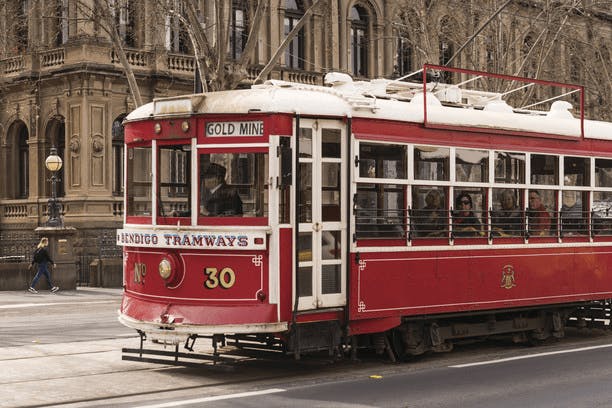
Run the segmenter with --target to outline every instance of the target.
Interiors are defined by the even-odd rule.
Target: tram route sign
[[[117,245],[127,247],[168,248],[203,249],[248,250],[262,250],[266,248],[266,232],[224,231],[180,231],[141,230],[119,229],[117,232]]]

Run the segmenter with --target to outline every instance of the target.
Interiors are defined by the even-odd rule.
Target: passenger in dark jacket
[[[472,210],[472,200],[470,195],[463,191],[456,199],[456,210],[453,217],[453,234],[458,237],[473,237],[482,236],[482,230],[481,223]]]
[[[203,215],[212,216],[243,216],[243,211],[242,202],[239,195],[235,189],[226,184],[225,180],[226,168],[215,163],[211,163],[205,170],[203,175],[204,185],[204,189],[202,193],[202,202],[201,211]]]
[[[51,292],[57,292],[60,287],[53,285],[48,267],[49,264],[56,266],[49,254],[47,249],[48,245],[48,238],[43,237],[35,250],[31,264],[31,268],[37,266],[37,272],[28,289],[32,293],[37,293],[35,286],[39,279],[43,276],[45,277],[49,285]]]

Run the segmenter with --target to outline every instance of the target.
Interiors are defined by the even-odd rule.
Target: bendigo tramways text
[[[245,90],[198,95],[208,103],[191,104],[192,96],[157,100],[132,112],[126,119],[126,211],[124,228],[117,233],[117,243],[124,247],[125,290],[120,322],[139,331],[143,338],[185,346],[191,352],[197,338],[212,338],[215,348],[229,340],[296,355],[321,350],[339,354],[370,346],[393,359],[426,352],[451,350],[453,342],[465,338],[507,334],[517,341],[535,341],[562,336],[566,325],[606,325],[612,291],[612,164],[612,123],[587,120],[566,101],[545,101],[539,111],[511,108],[512,97],[471,87],[486,73],[455,69],[448,75],[476,78],[458,86],[428,83],[426,73],[443,67],[424,66],[423,83],[400,81],[353,82],[346,74],[327,73],[325,87],[274,81]],[[559,87],[580,91],[573,101],[582,108],[581,87],[493,74],[509,86],[528,81],[537,87]]]

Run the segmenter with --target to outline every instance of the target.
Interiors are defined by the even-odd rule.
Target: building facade
[[[239,83],[240,87],[252,83],[305,13],[306,23],[280,54],[267,77],[320,85],[325,72],[344,71],[359,79],[402,76],[415,71],[425,62],[586,85],[586,117],[612,121],[611,94],[612,2],[495,1],[379,0],[317,0],[292,0],[266,0],[252,48],[246,48],[257,5],[256,0],[192,0],[202,30],[188,28],[184,0],[6,0],[0,3],[0,30],[5,34],[0,40],[0,256],[20,253],[34,241],[33,230],[48,221],[47,201],[51,193],[50,176],[43,163],[54,146],[65,163],[59,174],[58,190],[65,225],[76,227],[75,251],[84,256],[100,256],[107,249],[114,255],[113,232],[123,221],[123,142],[122,119],[137,105],[126,77],[127,70],[133,72],[143,103],[155,98],[193,92],[196,69],[195,55],[206,51],[195,45],[193,36],[204,35],[212,47],[211,56],[224,55],[228,69],[246,53],[248,63]],[[126,56],[123,65],[112,35],[117,35]],[[223,25],[224,31],[213,31],[215,25]]]

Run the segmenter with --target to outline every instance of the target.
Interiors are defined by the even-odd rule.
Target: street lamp
[[[49,219],[47,225],[51,227],[58,227],[62,226],[62,221],[60,216],[61,206],[57,199],[57,173],[62,167],[63,163],[61,157],[57,155],[57,149],[52,146],[49,156],[46,158],[45,163],[46,168],[52,173],[51,179],[52,185],[52,193],[51,197],[48,201]]]

